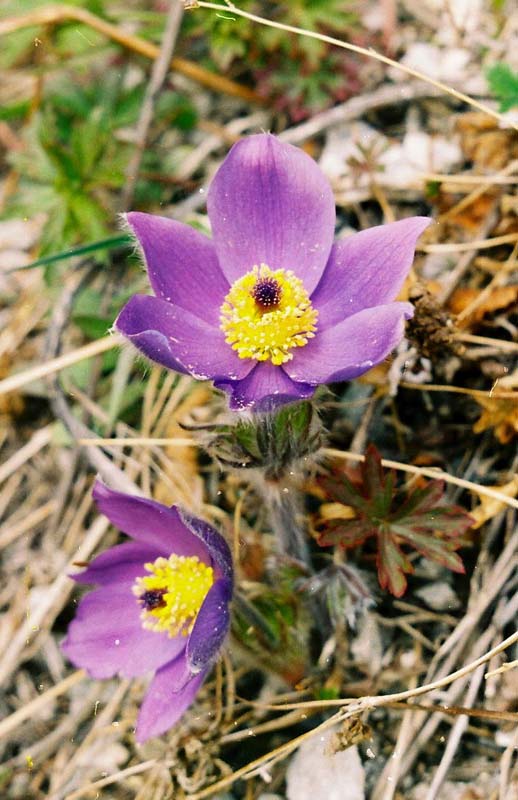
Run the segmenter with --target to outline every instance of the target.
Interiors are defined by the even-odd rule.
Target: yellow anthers
[[[159,556],[153,563],[147,563],[143,566],[150,574],[136,579],[133,590],[139,604],[142,608],[141,619],[144,628],[160,632],[167,632],[169,636],[188,635],[191,631],[201,606],[214,581],[213,568],[199,561],[198,557],[172,555],[167,559]]]
[[[279,365],[293,359],[292,348],[304,346],[315,335],[318,312],[313,308],[308,294],[302,282],[292,271],[281,269],[273,271],[265,264],[256,266],[233,284],[221,307],[221,328],[225,334],[225,339],[242,359],[249,358],[259,361],[271,360],[273,364]]]

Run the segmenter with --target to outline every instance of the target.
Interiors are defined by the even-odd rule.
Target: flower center
[[[178,556],[174,554],[168,558],[160,557],[144,566],[149,575],[137,578],[132,590],[142,610],[141,619],[144,628],[160,632],[166,631],[171,638],[180,634],[187,636],[191,632],[198,613],[205,598],[214,581],[213,568],[199,561],[198,557]]]
[[[251,293],[256,305],[263,310],[270,310],[279,305],[282,295],[282,288],[277,280],[272,277],[261,277],[256,283]]]
[[[256,266],[233,284],[221,307],[221,328],[225,334],[225,339],[242,359],[251,358],[260,361],[271,360],[273,364],[279,365],[293,359],[292,348],[304,346],[315,335],[318,312],[313,308],[308,294],[301,280],[296,277],[292,271],[280,269],[274,271],[264,264]]]

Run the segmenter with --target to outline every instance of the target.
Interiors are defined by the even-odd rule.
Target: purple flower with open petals
[[[171,369],[203,379],[212,379],[217,387],[231,393],[230,407],[264,409],[312,395],[316,385],[355,378],[385,358],[403,337],[404,321],[413,315],[410,303],[394,302],[413,261],[416,240],[431,220],[416,216],[367,230],[333,244],[336,208],[331,187],[315,162],[304,152],[266,133],[248,137],[235,144],[213,179],[208,193],[207,207],[212,229],[212,240],[188,226],[166,218],[135,212],[126,217],[141,247],[155,296],[133,296],[116,320],[116,328],[149,358]]]
[[[119,674],[129,678],[155,672],[139,713],[136,734],[140,742],[164,732],[174,725],[191,703],[219,652],[229,628],[229,608],[233,587],[232,559],[227,543],[215,529],[203,521],[174,506],[170,508],[151,500],[112,491],[98,481],[94,488],[94,497],[100,511],[133,540],[110,548],[92,561],[86,570],[73,578],[79,582],[98,584],[97,588],[82,599],[62,647],[67,656],[75,665],[86,669],[92,677],[103,679]]]

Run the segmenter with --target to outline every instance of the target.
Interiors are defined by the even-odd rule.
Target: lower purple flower
[[[231,553],[222,535],[205,522],[174,506],[169,508],[154,501],[113,491],[97,482],[93,494],[99,509],[113,524],[134,540],[112,547],[93,560],[85,571],[72,577],[78,582],[98,584],[97,588],[82,599],[62,647],[72,663],[87,670],[92,677],[102,679],[118,674],[128,678],[155,672],[139,713],[136,731],[137,740],[141,742],[165,732],[176,723],[189,706],[218,655],[229,628],[229,609],[233,588],[233,573]]]
[[[414,313],[410,303],[394,302],[410,269],[417,239],[430,222],[429,218],[413,217],[366,230],[334,243],[335,207],[332,189],[315,162],[301,150],[265,133],[244,138],[234,146],[211,182],[206,205],[212,229],[212,239],[174,220],[137,212],[129,213],[126,219],[140,246],[155,296],[134,295],[126,305],[114,325],[146,356],[166,367],[202,379],[212,379],[215,386],[231,394],[231,408],[251,407],[260,410],[311,396],[317,385],[354,378],[384,359],[402,339],[405,321]]]

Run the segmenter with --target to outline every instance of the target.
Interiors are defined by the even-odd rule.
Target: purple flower
[[[173,370],[207,379],[231,394],[231,408],[254,407],[259,410],[313,395],[316,385],[355,378],[386,357],[403,336],[404,321],[412,316],[412,305],[394,301],[412,264],[416,240],[431,220],[418,216],[367,230],[334,243],[335,207],[332,189],[314,161],[300,149],[282,143],[272,135],[252,135],[235,144],[213,179],[206,202],[213,235],[212,240],[184,224],[162,217],[133,212],[126,217],[141,247],[155,296],[133,296],[118,317],[115,327],[149,358]]]
[[[97,588],[82,599],[62,647],[67,656],[75,665],[86,669],[92,677],[103,679],[119,674],[129,678],[155,672],[139,713],[136,734],[140,742],[164,732],[174,725],[191,703],[218,654],[229,628],[229,603],[232,597],[233,575],[231,554],[223,537],[207,523],[174,506],[169,508],[154,501],[113,491],[98,482],[93,493],[99,510],[134,540],[112,547],[93,560],[85,571],[72,577],[79,582],[98,584]]]

